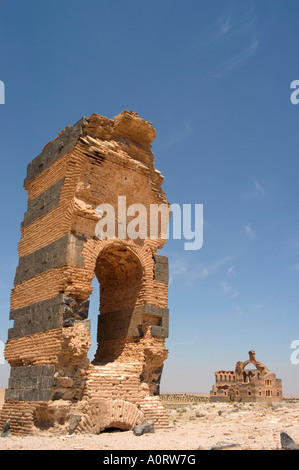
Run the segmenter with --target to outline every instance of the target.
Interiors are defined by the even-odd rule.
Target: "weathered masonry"
[[[19,259],[12,291],[10,318],[13,322],[5,348],[5,357],[12,368],[0,418],[0,426],[10,419],[11,434],[34,433],[41,429],[52,429],[56,432],[80,432],[97,433],[108,427],[128,429],[149,419],[159,427],[168,423],[167,412],[160,403],[159,386],[164,360],[168,357],[164,339],[168,337],[168,260],[156,251],[164,246],[165,240],[160,234],[158,238],[132,239],[127,238],[99,239],[96,235],[96,225],[103,215],[95,210],[99,204],[108,203],[116,208],[119,195],[126,196],[127,205],[139,203],[149,209],[151,204],[169,204],[161,186],[164,177],[155,169],[151,145],[156,133],[151,123],[142,119],[133,111],[124,111],[113,119],[94,114],[68,127],[44,147],[43,151],[28,166],[24,185],[28,195],[28,206],[21,227],[21,237],[18,248]],[[87,355],[90,345],[89,301],[94,276],[99,280],[100,288],[97,352],[91,363]]]
[[[211,401],[225,401],[229,400],[233,401],[252,402],[278,402],[282,400],[282,384],[281,379],[277,379],[275,374],[269,370],[266,366],[256,359],[255,351],[251,350],[249,353],[249,359],[243,362],[238,361],[234,371],[218,370],[215,374],[215,383],[210,393],[210,397]],[[255,369],[245,369],[249,365],[253,365]]]

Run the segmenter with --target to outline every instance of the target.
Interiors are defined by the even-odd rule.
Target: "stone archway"
[[[143,412],[135,405],[129,402],[122,400],[103,400],[95,403],[86,405],[86,407],[81,409],[82,416],[78,415],[80,420],[75,431],[77,433],[83,432],[93,434],[98,434],[105,429],[114,428],[121,430],[130,430],[137,424],[143,423],[145,419]]]
[[[94,114],[59,133],[28,166],[24,186],[28,193],[28,206],[21,227],[21,238],[19,244],[19,262],[11,295],[10,319],[14,321],[5,348],[5,357],[11,367],[10,381],[5,397],[5,404],[0,416],[0,424],[32,402],[36,403],[36,409],[53,409],[53,403],[62,403],[61,412],[68,409],[67,416],[79,409],[83,403],[107,400],[123,400],[143,410],[145,418],[150,417],[158,425],[166,421],[158,401],[159,385],[163,364],[167,356],[164,339],[168,337],[168,259],[158,253],[166,241],[160,232],[152,239],[149,225],[145,237],[136,239],[114,236],[110,239],[97,238],[96,227],[101,217],[96,209],[99,205],[108,203],[115,208],[115,225],[120,226],[117,204],[120,196],[125,197],[128,205],[142,204],[147,215],[152,204],[170,206],[162,189],[163,176],[154,167],[151,145],[156,133],[152,125],[133,112],[124,111],[113,119]],[[96,274],[101,287],[100,300],[99,345],[92,365],[87,357],[90,343],[88,311],[93,278]],[[12,432],[19,432],[21,426],[16,422],[12,427]]]

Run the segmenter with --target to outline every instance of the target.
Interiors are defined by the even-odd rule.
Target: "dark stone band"
[[[51,394],[51,389],[54,383],[55,365],[40,365],[36,366],[24,366],[11,368],[8,388],[5,392],[5,400],[12,401],[49,401]]]
[[[52,210],[58,206],[60,197],[61,189],[63,186],[65,178],[62,178],[57,182],[41,194],[32,200],[28,202],[28,206],[27,211],[24,216],[24,219],[21,225],[22,228],[30,224],[43,215]]]
[[[9,329],[8,334],[8,339],[11,339],[58,328],[72,326],[74,325],[75,321],[79,321],[88,319],[89,301],[82,301],[78,300],[60,293],[58,296],[38,302],[32,304],[15,310],[11,310],[10,315],[10,320],[14,320],[14,327]]]
[[[19,264],[16,270],[14,285],[18,284],[51,269],[61,266],[66,265],[69,260],[68,248],[71,243],[74,244],[74,256],[72,260],[72,263],[77,266],[84,266],[84,259],[81,255],[83,245],[85,241],[85,237],[68,234],[38,250],[19,259]]]
[[[169,274],[168,257],[155,254],[153,256],[155,262],[154,269],[154,279],[159,281],[162,282],[168,283],[169,279]]]
[[[133,308],[106,313],[99,315],[97,342],[105,341],[109,341],[129,337],[137,337],[142,335],[142,326],[150,325],[152,336],[168,337],[169,321],[169,309],[146,304]],[[153,321],[153,317],[155,317],[154,324]]]
[[[24,186],[31,182],[30,181],[36,177],[52,165],[56,161],[64,155],[74,148],[80,136],[85,134],[83,132],[83,126],[88,123],[84,116],[75,124],[66,130],[54,140],[47,145],[44,149],[33,161],[28,164],[27,169],[27,175],[24,181]]]

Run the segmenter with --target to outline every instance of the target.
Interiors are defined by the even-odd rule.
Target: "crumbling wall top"
[[[78,122],[71,126],[67,126],[63,131],[59,132],[57,137],[45,145],[41,153],[27,165],[27,175],[24,182],[25,187],[37,176],[52,165],[54,162],[73,149],[81,137],[88,136],[92,138],[107,141],[115,141],[124,146],[128,154],[138,159],[139,158],[148,165],[153,163],[153,156],[151,150],[151,145],[156,135],[156,132],[151,122],[145,120],[139,117],[136,112],[124,110],[112,119],[105,117],[95,113],[88,118],[82,117]]]

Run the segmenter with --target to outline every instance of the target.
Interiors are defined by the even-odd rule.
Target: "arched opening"
[[[112,426],[107,427],[101,432],[104,433],[118,433],[129,430],[131,429],[131,425],[130,427],[128,426],[123,428],[115,427],[114,425]]]
[[[256,375],[257,370],[256,368],[252,369],[246,367],[249,366],[249,367],[253,365],[254,367],[254,364],[253,363],[248,361],[244,366],[243,371],[243,379],[244,383],[246,383],[250,382],[252,378]]]
[[[235,392],[233,388],[229,388],[228,393],[229,399],[230,401],[234,401],[235,399]]]
[[[92,364],[101,364],[116,360],[120,355],[125,343],[128,338],[137,337],[143,334],[134,323],[132,315],[135,307],[138,303],[142,282],[142,266],[140,260],[132,250],[127,247],[119,245],[111,245],[101,251],[97,259],[95,267],[95,275],[99,283],[99,311],[97,331],[97,350]]]

